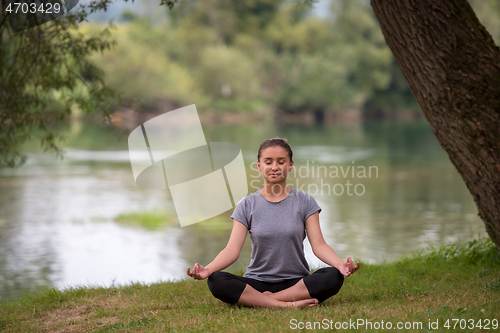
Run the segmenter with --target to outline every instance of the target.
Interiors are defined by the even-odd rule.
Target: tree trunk
[[[500,51],[485,28],[481,25],[467,0],[371,0],[371,4],[382,29],[386,41],[391,50],[427,120],[441,145],[464,180],[476,203],[479,213],[485,224],[487,232],[500,250]]]

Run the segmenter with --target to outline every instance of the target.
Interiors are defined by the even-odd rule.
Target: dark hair
[[[284,148],[288,153],[290,158],[290,161],[293,161],[293,157],[292,159],[293,154],[292,150],[286,139],[277,137],[275,138],[269,139],[262,142],[258,150],[257,161],[259,161],[260,160],[261,152],[264,148],[265,149],[269,147],[276,147],[276,146]]]

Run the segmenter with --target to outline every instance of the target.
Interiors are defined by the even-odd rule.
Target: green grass
[[[139,226],[148,229],[153,230],[158,229],[170,224],[178,223],[178,220],[175,214],[159,209],[154,209],[156,210],[141,212],[129,212],[120,214],[114,218],[114,222],[115,221],[122,224]]]
[[[179,221],[174,212],[162,210],[163,209],[154,209],[156,210],[137,212],[128,212],[117,215],[114,219],[115,222],[126,225],[131,225],[141,227],[150,230],[155,230],[160,229],[168,225],[173,226],[180,226]],[[211,218],[198,223],[193,224],[194,227],[201,230],[214,232],[217,231],[222,231],[231,230],[233,225],[230,214],[226,213]],[[108,218],[92,217],[93,221],[97,221],[101,220],[106,221]]]
[[[447,331],[496,332],[491,323],[489,331],[479,327],[463,330],[453,328],[454,322],[450,321],[451,329],[444,328],[447,319],[469,324],[471,320],[484,324],[485,320],[500,319],[500,256],[495,246],[488,240],[474,240],[465,244],[453,244],[418,253],[395,262],[376,265],[362,265],[361,269],[352,276],[347,278],[339,294],[324,302],[321,307],[302,309],[269,309],[229,306],[214,298],[210,293],[205,281],[188,280],[147,285],[137,284],[122,287],[69,289],[65,291],[52,290],[0,305],[0,331],[7,332],[195,332],[271,332],[291,331],[291,323],[318,323],[352,322],[361,319],[375,323],[422,322],[422,329],[408,329],[403,331],[443,332]],[[369,329],[360,325],[354,332],[375,331],[398,331]],[[435,330],[428,327],[429,323],[438,323],[439,329]],[[336,331],[330,328],[323,331]]]

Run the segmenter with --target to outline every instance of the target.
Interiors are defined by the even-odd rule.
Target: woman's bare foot
[[[308,307],[313,307],[318,305],[319,303],[317,299],[311,298],[312,299],[307,299],[290,302],[285,302],[286,305],[284,306],[289,307],[299,308]]]

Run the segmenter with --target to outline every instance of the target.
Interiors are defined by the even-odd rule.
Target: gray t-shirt
[[[288,279],[304,277],[310,274],[309,266],[304,256],[303,243],[306,236],[305,222],[308,217],[321,209],[313,197],[307,193],[291,188],[289,195],[284,199],[278,202],[270,202],[260,194],[260,190],[242,199],[237,205],[231,217],[245,225],[248,229],[252,243],[251,261],[243,276],[266,282],[278,282]]]

